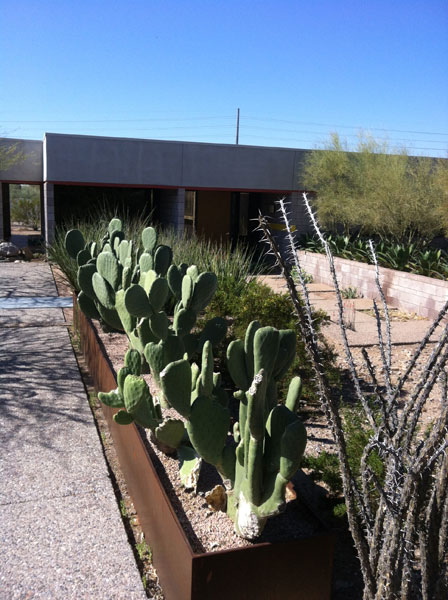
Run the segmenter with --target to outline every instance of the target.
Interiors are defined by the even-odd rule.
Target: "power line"
[[[177,121],[198,121],[212,119],[224,119],[233,120],[235,116],[227,115],[208,115],[210,116],[192,117],[159,117],[128,119],[87,119],[45,120],[41,119],[29,120],[1,120],[2,123],[20,124],[25,123],[126,123],[142,122]],[[443,132],[423,131],[369,127],[363,127],[359,125],[338,125],[332,124],[271,118],[269,117],[257,117],[244,115],[244,121],[248,120],[266,122],[274,122],[297,125],[308,125],[322,127],[341,129],[353,129],[373,131],[377,131],[414,134],[448,136],[448,133]],[[308,132],[314,134],[319,132]],[[346,134],[349,135],[357,135],[355,134]]]
[[[292,138],[282,138],[276,137],[262,136],[251,134],[250,135],[251,138],[263,139],[272,140],[278,140],[296,142],[307,142],[310,140],[304,140]],[[430,150],[439,151],[439,152],[444,149],[439,148],[423,147],[413,147],[409,149],[412,150]]]
[[[161,131],[184,130],[188,130],[195,131],[199,129],[215,129],[213,128],[222,129],[222,127],[235,129],[233,124],[226,124],[224,125],[212,125],[186,126],[162,127],[140,128],[114,128],[114,131],[134,131],[132,132],[141,131]],[[83,128],[83,131],[106,131],[110,130],[103,127],[99,127],[95,128]],[[32,127],[28,127],[23,130],[28,131],[42,131],[42,128]],[[49,130],[48,133],[52,133]]]
[[[199,129],[215,129],[232,128],[235,126],[231,123],[226,124],[184,126],[180,125],[164,127],[136,128],[138,127],[126,128],[125,131],[138,132],[153,132],[187,130],[195,131]],[[252,129],[258,131],[270,131],[284,133],[295,133],[301,135],[320,135],[324,132],[310,131],[311,130],[293,131],[290,129],[284,129],[246,125],[243,132],[247,134],[247,130]],[[379,137],[375,139],[396,143],[400,142],[415,143],[423,142],[432,143],[447,144],[447,140],[435,140],[403,138],[396,138],[392,139],[388,138]],[[83,132],[104,131],[111,131],[103,127],[96,128],[84,128]],[[288,138],[278,138],[263,136],[267,139],[290,139],[293,141],[311,141],[302,139]],[[41,131],[41,128],[35,127],[26,127],[24,131]],[[347,134],[348,137],[357,137],[357,134]],[[119,131],[121,128],[114,128],[114,131]],[[256,137],[255,134],[249,133],[250,136]]]
[[[399,138],[395,138],[392,140],[386,137],[376,137],[377,140],[389,141],[419,142],[436,143],[447,144],[448,140],[433,140],[421,139]],[[289,129],[283,129],[268,127],[263,127],[252,125],[245,125],[244,129],[251,129],[273,131],[282,132],[286,132],[295,133]],[[305,130],[300,130],[296,132],[302,134],[318,135],[322,135],[324,132]],[[349,137],[358,137],[358,134],[345,134]]]
[[[442,132],[438,132],[418,131],[410,130],[392,129],[369,127],[363,127],[359,125],[354,126],[344,125],[333,125],[313,122],[293,121],[280,119],[245,116],[245,119],[249,119],[261,121],[267,121],[280,122],[292,124],[310,125],[314,126],[334,128],[341,129],[364,129],[374,131],[392,132],[403,133],[408,133],[426,135],[441,135],[448,136],[448,133]]]
[[[234,119],[234,117],[228,116],[209,116],[205,117],[192,117],[172,118],[170,117],[154,118],[126,119],[109,119],[87,120],[5,120],[1,120],[2,123],[19,123],[17,124],[26,123],[104,123],[127,122],[172,121],[187,121],[213,119]]]

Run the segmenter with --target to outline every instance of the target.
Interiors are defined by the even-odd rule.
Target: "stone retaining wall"
[[[448,298],[448,281],[441,280],[380,267],[380,280],[387,300],[390,306],[400,308],[431,319],[435,318]],[[378,292],[375,282],[375,266],[336,257],[334,261],[340,288],[355,287],[364,296],[370,298],[378,298]],[[313,277],[313,281],[333,285],[326,256],[322,254],[300,251],[299,255],[302,268]]]

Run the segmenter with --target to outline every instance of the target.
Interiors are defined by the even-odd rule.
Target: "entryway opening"
[[[21,248],[27,247],[33,250],[39,251],[43,246],[42,215],[41,185],[23,184],[9,184],[10,241],[18,247]]]

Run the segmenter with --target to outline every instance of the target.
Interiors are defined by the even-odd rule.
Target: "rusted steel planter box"
[[[334,540],[333,534],[326,533],[309,538],[286,542],[257,544],[250,547],[198,554],[193,551],[156,472],[154,466],[135,425],[119,426],[112,419],[115,410],[103,406],[119,460],[143,530],[152,550],[153,561],[167,600],[256,600],[324,600],[330,598]],[[82,349],[97,391],[116,388],[115,374],[92,324],[77,308],[74,301],[74,321],[80,335]]]

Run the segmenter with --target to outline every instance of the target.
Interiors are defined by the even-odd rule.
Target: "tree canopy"
[[[12,143],[5,137],[0,143],[0,171],[4,171],[10,168],[15,164],[24,160],[25,156],[24,152],[20,150],[17,143]]]
[[[10,188],[11,214],[12,221],[31,227],[36,230],[39,229],[41,217],[40,196],[40,191],[38,186],[34,185],[12,184]]]
[[[325,148],[310,153],[304,166],[304,186],[317,193],[314,202],[319,218],[323,226],[332,231],[342,226],[346,232],[358,231],[367,235],[387,236],[400,241],[416,237],[432,238],[448,228],[448,217],[442,218],[444,212],[442,205],[445,200],[445,210],[448,206],[447,160],[410,156],[405,148],[391,149],[387,142],[380,143],[372,137],[361,134],[355,152],[349,151],[347,144],[340,139],[339,135],[334,133]]]

